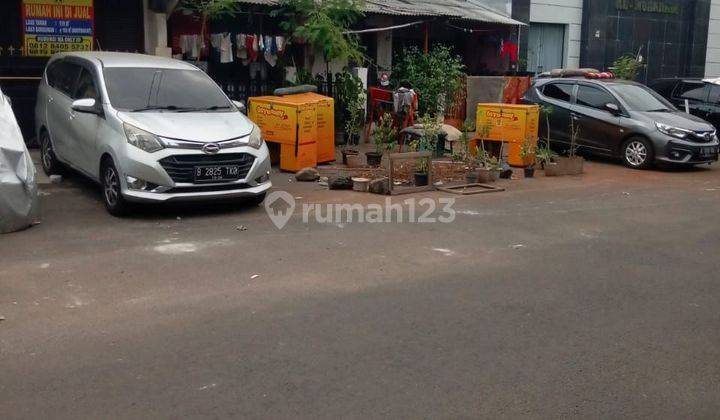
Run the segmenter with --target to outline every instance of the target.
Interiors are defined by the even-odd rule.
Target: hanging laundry
[[[203,47],[202,40],[199,35],[180,35],[180,44],[182,53],[186,55],[186,58],[191,59],[197,59],[200,55],[200,53]]]
[[[256,62],[258,53],[257,47],[258,48],[257,40],[254,35],[250,34],[246,36],[246,48],[248,55],[248,63]]]
[[[264,38],[263,35],[259,34],[255,36],[258,40],[258,51],[260,52],[264,52],[265,50]]]
[[[282,36],[275,36],[275,42],[277,46],[277,50],[279,54],[281,54],[285,51],[286,43],[285,38]]]
[[[503,42],[500,54],[500,58],[504,58],[506,56],[510,56],[510,61],[514,63],[518,61],[518,53],[519,49],[517,45],[511,42]]]
[[[218,33],[214,34],[211,34],[211,44],[215,49],[219,50],[220,56],[220,63],[229,63],[233,62],[232,46],[231,35],[228,33]]]
[[[264,36],[264,41],[263,43],[265,47],[264,55],[265,59],[271,67],[275,67],[277,63],[278,56],[277,55],[277,46],[275,43],[275,38],[272,36]]]
[[[248,56],[248,51],[246,42],[247,36],[244,34],[236,34],[236,47],[237,45],[236,54],[237,58],[242,61],[243,65],[247,65],[249,63]]]

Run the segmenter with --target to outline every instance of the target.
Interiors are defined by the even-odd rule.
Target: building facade
[[[710,16],[710,0],[585,0],[584,5],[581,50],[581,66],[603,69],[610,67],[617,58],[626,55],[641,56],[645,65],[640,81],[647,82],[658,78],[682,76],[687,77],[703,77],[705,72]]]
[[[645,66],[638,81],[645,82],[664,77],[720,77],[720,0],[529,0],[528,26],[528,37],[526,51],[528,71],[539,72],[561,67],[587,67],[605,70],[612,66],[615,60],[625,55],[641,57]],[[524,7],[523,0],[515,0],[513,8]]]

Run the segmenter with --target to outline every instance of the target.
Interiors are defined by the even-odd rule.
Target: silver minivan
[[[39,88],[35,116],[43,169],[48,174],[58,173],[65,165],[82,173],[101,184],[106,209],[115,216],[127,212],[129,202],[155,202],[239,198],[259,204],[270,187],[270,157],[259,128],[242,113],[243,105],[228,98],[211,78],[195,66],[179,60],[139,54],[104,52],[75,52],[54,54],[49,61]]]

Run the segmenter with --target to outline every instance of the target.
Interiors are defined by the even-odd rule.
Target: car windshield
[[[668,112],[675,111],[673,105],[668,102],[658,94],[646,87],[640,85],[626,84],[612,84],[608,86],[610,90],[622,99],[627,105],[630,110],[641,112]]]
[[[218,86],[203,71],[193,70],[150,68],[104,68],[104,75],[110,102],[115,109],[135,112],[150,111],[161,112],[166,111],[177,112],[206,111],[220,112],[234,109]]]

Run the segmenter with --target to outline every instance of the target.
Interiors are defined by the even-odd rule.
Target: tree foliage
[[[316,50],[322,52],[326,60],[345,59],[358,63],[363,62],[365,57],[359,43],[358,35],[347,33],[348,29],[363,16],[361,0],[281,0],[278,9],[272,11],[271,16],[281,18],[280,27],[289,34],[294,41],[311,45]]]
[[[396,85],[408,84],[417,92],[419,99],[418,110],[421,115],[427,114],[434,115],[452,106],[452,102],[455,94],[461,85],[461,79],[464,69],[461,58],[452,54],[451,48],[443,45],[436,45],[426,55],[416,47],[405,48],[395,61],[392,77]]]
[[[635,57],[631,55],[626,55],[616,59],[611,68],[616,77],[627,80],[635,80],[642,69],[643,65],[640,60]]]

